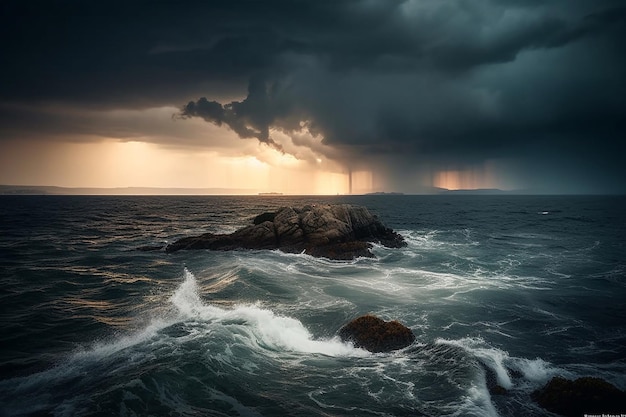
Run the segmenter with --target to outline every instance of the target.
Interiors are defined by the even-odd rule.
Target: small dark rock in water
[[[407,246],[402,236],[385,226],[363,206],[343,205],[326,205],[306,206],[301,208],[283,207],[272,213],[263,213],[255,218],[252,225],[240,229],[233,233],[219,235],[208,233],[200,236],[183,238],[167,246],[166,252],[191,249],[231,250],[240,249],[278,249],[290,253],[304,252],[313,256],[342,260],[349,260],[358,257],[372,257],[369,242],[377,242],[385,246],[395,248]]]
[[[339,330],[339,335],[342,340],[352,342],[355,347],[363,348],[371,352],[386,352],[403,348],[409,346],[415,341],[415,337],[411,330],[397,321],[391,321],[387,322],[373,315],[366,315],[354,319]]]
[[[603,414],[624,413],[626,405],[626,393],[600,378],[588,377],[579,378],[573,381],[560,377],[555,377],[542,388],[533,392],[531,396],[533,400],[548,411],[565,416],[581,416],[585,414]]]

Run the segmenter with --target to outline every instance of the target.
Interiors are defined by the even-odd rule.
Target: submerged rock
[[[415,340],[415,336],[411,330],[396,320],[387,322],[373,315],[366,315],[354,319],[339,330],[339,335],[342,340],[352,342],[355,347],[363,348],[371,352],[386,352],[403,348],[412,344]]]
[[[626,393],[600,378],[588,377],[579,378],[573,381],[560,377],[555,377],[542,388],[533,392],[530,397],[542,407],[551,412],[565,416],[581,416],[585,414],[616,414],[624,412],[626,404]]]
[[[401,247],[406,245],[403,237],[385,226],[363,206],[342,205],[324,205],[306,206],[301,208],[283,207],[273,213],[264,213],[254,218],[253,225],[242,228],[231,234],[213,234],[209,233],[194,237],[183,238],[166,247],[167,252],[192,249],[232,250],[237,249],[279,249],[286,252],[295,253],[304,252],[313,256],[342,260],[349,260],[358,257],[372,257],[369,242],[377,242],[388,247]]]

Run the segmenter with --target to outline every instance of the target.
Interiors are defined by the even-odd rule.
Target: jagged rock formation
[[[359,347],[375,353],[380,352],[386,352],[403,348],[412,344],[415,340],[415,336],[411,330],[396,320],[387,322],[373,315],[366,315],[354,319],[339,330],[339,335],[342,340],[352,342],[355,347]]]
[[[584,414],[595,415],[623,413],[626,405],[626,393],[600,378],[588,377],[579,378],[573,381],[560,377],[554,377],[542,388],[533,392],[531,396],[533,400],[548,411],[565,416],[580,416]]]
[[[231,250],[238,249],[279,249],[285,252],[294,253],[304,252],[313,256],[342,260],[349,260],[360,256],[373,257],[368,242],[378,242],[387,247],[401,247],[406,245],[403,237],[385,226],[363,206],[342,205],[322,205],[306,206],[302,208],[282,207],[274,213],[263,213],[254,219],[253,225],[242,228],[231,234],[215,234],[209,233],[194,237],[183,238],[166,247],[167,252],[191,249]]]

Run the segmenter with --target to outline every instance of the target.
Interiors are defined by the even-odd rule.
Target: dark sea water
[[[626,201],[625,197],[435,196],[272,197],[137,197],[3,196],[0,202],[0,416],[484,416],[550,416],[531,402],[529,394],[555,376],[599,376],[624,390],[626,386]],[[136,251],[137,246],[163,244],[184,236],[209,232],[229,232],[249,223],[253,216],[281,205],[301,205],[307,203],[350,203],[364,205],[407,239],[408,247],[397,250],[374,246],[375,259],[334,261],[272,251],[183,251],[172,254]],[[338,341],[336,331],[348,321],[367,312],[405,323],[418,337],[414,345],[394,353],[372,354]],[[486,387],[489,374],[508,391],[508,395],[491,395]]]

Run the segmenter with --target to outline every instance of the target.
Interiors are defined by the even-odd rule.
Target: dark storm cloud
[[[266,83],[258,77],[254,77],[250,82],[247,99],[240,101],[236,101],[223,105],[215,101],[209,101],[205,98],[189,102],[182,110],[179,115],[180,118],[200,117],[219,126],[225,124],[242,138],[256,138],[260,141],[282,151],[281,146],[270,137],[269,130],[274,118],[272,111],[274,105],[269,101]]]
[[[327,154],[348,163],[381,155],[395,155],[409,161],[474,161],[514,155],[531,160],[538,148],[549,154],[544,159],[579,161],[579,155],[588,155],[592,167],[617,166],[613,147],[625,136],[626,58],[626,9],[621,1],[585,1],[579,0],[531,1],[462,0],[230,1],[155,2],[11,1],[2,3],[0,32],[3,36],[0,101],[15,108],[51,103],[100,109],[134,109],[169,105],[179,107],[182,118],[199,117],[211,123],[229,128],[243,138],[253,138],[279,148],[270,132],[274,129],[293,135],[304,127],[324,138]],[[296,138],[293,143],[311,146]],[[6,116],[1,123],[11,124]]]
[[[300,117],[330,145],[349,145],[358,153],[411,152],[421,155],[445,154],[466,157],[469,152],[484,157],[484,151],[491,152],[494,156],[539,137],[538,132],[555,133],[554,142],[564,130],[604,129],[619,122],[623,106],[621,78],[605,74],[607,68],[615,74],[625,69],[618,37],[624,33],[625,9],[610,4],[556,3],[507,8],[495,2],[421,2],[385,3],[385,7],[375,7],[379,3],[351,2],[352,9],[339,7],[331,14],[339,24],[326,24],[323,31],[314,34],[309,23],[290,33],[300,42],[292,42],[277,55],[267,79],[274,87],[275,94],[265,98],[261,118],[276,128],[288,131],[293,122],[289,116]],[[548,66],[543,75],[515,73],[516,63],[534,68]],[[183,108],[182,115],[207,117],[193,107],[210,101],[206,98]],[[252,115],[247,112],[239,116],[231,114],[245,126],[259,129],[261,125],[248,122]],[[586,55],[592,55],[592,65],[579,62]],[[288,115],[278,103],[290,103]],[[561,58],[556,63],[550,53]]]
[[[4,98],[64,99],[118,105],[149,105],[191,93],[204,83],[211,89],[221,86],[241,93],[246,91],[234,86],[263,70],[277,71],[282,57],[291,54],[316,57],[333,69],[356,70],[404,71],[430,67],[446,70],[465,70],[474,66],[511,60],[523,49],[559,46],[590,33],[603,31],[612,23],[623,23],[624,10],[610,8],[610,1],[594,7],[568,2],[553,2],[555,9],[518,7],[509,10],[495,2],[375,1],[275,1],[147,2],[20,1],[2,2],[2,35],[7,41],[3,46],[5,82],[0,92]],[[558,8],[578,10],[563,16]]]

